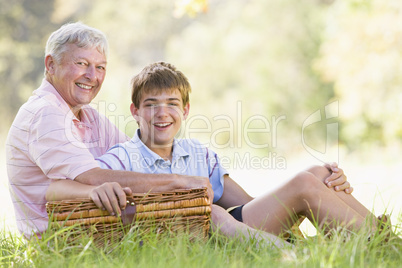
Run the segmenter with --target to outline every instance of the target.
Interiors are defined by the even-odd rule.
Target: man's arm
[[[123,187],[129,187],[134,192],[138,193],[157,192],[170,191],[178,189],[209,188],[209,196],[213,198],[212,188],[208,178],[195,176],[188,176],[173,174],[147,174],[129,171],[110,170],[98,168],[94,168],[79,175],[75,178],[75,181],[85,184],[99,186],[106,182],[116,182]]]
[[[112,214],[120,214],[120,209],[124,209],[126,200],[126,194],[131,191],[136,193],[159,192],[170,191],[180,189],[207,188],[209,199],[213,201],[213,190],[208,178],[195,176],[186,176],[174,174],[146,174],[128,171],[107,170],[99,168],[94,168],[83,173],[77,176],[74,181],[65,179],[61,180],[53,180],[49,186],[46,195],[47,201],[58,200],[65,200],[79,198],[90,198],[96,203],[99,208],[105,208]]]
[[[127,187],[123,188],[116,182],[108,182],[98,186],[84,184],[68,179],[62,179],[58,180],[52,180],[48,188],[46,195],[46,201],[67,200],[81,198],[90,198],[99,208],[107,210],[111,215],[121,215],[121,210],[124,210],[126,206],[126,195],[132,194],[131,189]]]
[[[224,175],[224,189],[223,193],[221,197],[216,203],[218,205],[226,209],[234,206],[243,205],[254,199],[249,195],[248,195],[246,191],[231,178],[230,179],[229,175]]]

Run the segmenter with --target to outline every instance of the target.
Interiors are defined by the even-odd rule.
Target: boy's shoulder
[[[128,141],[118,143],[111,147],[109,150],[116,149],[122,149],[129,152],[132,151],[138,151],[143,144],[140,143],[135,141],[134,139],[129,139],[131,140],[126,140]]]
[[[186,138],[182,139],[176,139],[175,142],[176,143],[182,148],[187,151],[195,151],[197,152],[202,151],[206,151],[208,150],[205,144],[196,139],[191,139]]]

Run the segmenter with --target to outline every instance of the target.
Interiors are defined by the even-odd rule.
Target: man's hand
[[[89,192],[89,196],[100,209],[106,210],[112,215],[121,216],[121,210],[125,209],[127,200],[126,196],[132,194],[132,190],[128,187],[121,187],[119,183],[115,182],[106,182],[101,185],[91,188],[93,189]],[[210,183],[208,178],[203,177],[191,176],[178,176],[182,179],[180,189],[207,188],[207,193],[211,203],[213,199],[214,194]]]
[[[101,185],[94,188],[90,191],[89,196],[100,209],[107,210],[111,215],[115,215],[120,216],[121,214],[121,210],[124,210],[126,206],[126,195],[131,195],[132,193],[131,189],[127,187],[123,188],[116,182],[106,182]]]
[[[348,194],[351,194],[353,191],[353,187],[351,187],[349,181],[348,183],[347,178],[342,169],[339,168],[337,163],[333,163],[329,164],[325,164],[324,167],[327,168],[331,175],[325,179],[324,183],[329,187],[333,187],[335,191],[343,191]]]

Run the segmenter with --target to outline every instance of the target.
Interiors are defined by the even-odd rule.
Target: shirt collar
[[[190,155],[182,146],[180,140],[174,139],[173,146],[173,150],[172,159],[175,160],[179,159],[181,157],[186,157]]]
[[[160,161],[166,161],[157,154],[148,148],[141,140],[139,136],[140,136],[140,129],[137,129],[137,130],[132,139],[131,140],[132,143],[134,143],[135,147],[138,148],[142,147],[141,152],[143,157],[147,164],[147,165],[151,166],[155,164],[155,162]],[[173,145],[172,162],[174,162],[178,160],[182,157],[188,157],[189,153],[182,147],[179,140],[174,139]]]

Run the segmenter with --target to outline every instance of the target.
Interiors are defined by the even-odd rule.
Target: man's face
[[[67,44],[65,52],[62,55],[60,62],[56,62],[51,56],[46,56],[46,66],[49,74],[48,78],[52,84],[71,108],[78,108],[83,105],[91,102],[95,97],[99,91],[104,80],[106,72],[106,57],[94,47],[90,48],[81,48],[73,44]]]
[[[144,93],[140,101],[140,104],[138,108],[134,106],[134,104],[131,105],[131,111],[135,119],[139,122],[141,133],[141,139],[147,147],[151,149],[168,147],[172,145],[174,137],[180,129],[182,121],[187,118],[189,110],[189,104],[183,105],[182,97],[178,89],[170,90],[164,91],[160,94]]]

